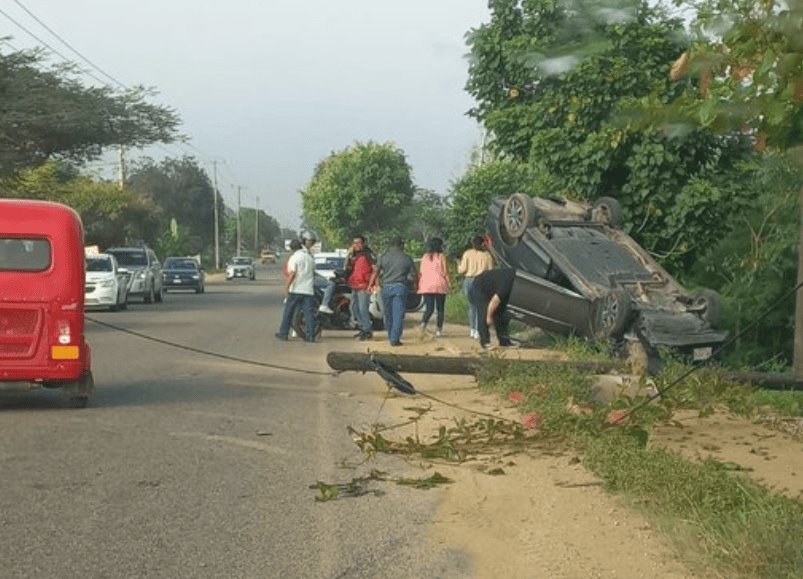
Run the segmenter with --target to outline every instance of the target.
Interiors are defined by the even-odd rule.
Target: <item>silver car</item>
[[[105,253],[113,255],[117,260],[121,272],[130,274],[129,287],[129,296],[142,296],[143,303],[161,302],[163,297],[163,278],[161,265],[153,251],[146,247],[121,247],[107,249]]]

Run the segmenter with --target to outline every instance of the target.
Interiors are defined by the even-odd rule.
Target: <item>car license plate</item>
[[[702,361],[710,359],[712,355],[712,347],[702,347],[700,348],[694,348],[693,353],[693,361]]]
[[[182,282],[183,281],[179,278],[174,278],[173,282],[176,284],[181,284]]]

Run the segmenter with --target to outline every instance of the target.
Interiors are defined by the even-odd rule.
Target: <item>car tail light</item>
[[[70,325],[67,320],[59,320],[58,325],[58,343],[62,345],[66,345],[70,344],[71,340],[71,334]]]

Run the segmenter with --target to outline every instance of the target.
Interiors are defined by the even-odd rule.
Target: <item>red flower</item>
[[[627,411],[619,409],[620,410],[613,410],[608,413],[606,420],[607,423],[612,425],[621,423],[627,415]]]
[[[519,391],[511,391],[508,396],[508,400],[513,403],[518,404],[523,401],[524,397],[522,393]]]
[[[526,429],[536,429],[539,425],[542,419],[542,414],[535,412],[531,412],[521,415],[521,422],[522,426]]]

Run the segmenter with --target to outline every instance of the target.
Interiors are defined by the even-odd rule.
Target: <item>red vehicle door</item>
[[[51,387],[70,385],[77,403],[85,402],[91,388],[90,350],[84,339],[84,247],[82,226],[78,214],[70,208],[61,204],[39,201],[0,199],[0,382],[32,382]]]

